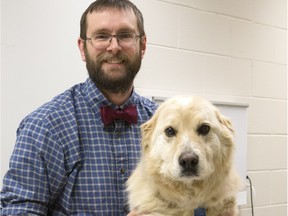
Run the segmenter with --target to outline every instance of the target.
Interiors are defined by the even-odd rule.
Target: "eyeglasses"
[[[135,34],[137,33],[131,32],[123,32],[114,35],[103,33],[96,34],[90,37],[91,38],[87,37],[84,39],[90,41],[91,45],[96,49],[104,49],[110,46],[113,37],[115,37],[116,38],[119,45],[119,46],[124,47],[128,47],[132,46],[136,44],[136,39],[143,37],[140,35]]]

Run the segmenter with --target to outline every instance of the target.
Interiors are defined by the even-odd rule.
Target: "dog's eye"
[[[207,135],[208,134],[210,130],[210,126],[206,124],[202,124],[197,130],[198,134],[201,135]]]
[[[174,128],[173,127],[169,127],[165,129],[165,134],[169,137],[171,137],[176,136],[176,132]]]

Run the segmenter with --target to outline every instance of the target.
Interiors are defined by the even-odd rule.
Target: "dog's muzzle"
[[[179,157],[178,161],[181,168],[181,177],[185,177],[196,176],[198,175],[198,172],[199,156],[192,152],[185,152],[187,153],[182,153]]]

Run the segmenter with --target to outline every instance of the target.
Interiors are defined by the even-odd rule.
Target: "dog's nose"
[[[183,168],[187,169],[191,168],[195,168],[198,164],[199,160],[199,157],[194,153],[188,152],[190,153],[184,153],[180,155],[179,159],[179,163]]]

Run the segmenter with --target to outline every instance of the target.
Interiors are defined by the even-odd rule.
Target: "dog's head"
[[[185,96],[177,96],[169,99],[160,105],[153,117],[149,121],[142,125],[142,150],[143,158],[150,172],[155,175],[159,175],[178,181],[189,182],[195,180],[202,180],[218,172],[228,172],[232,163],[232,154],[234,146],[233,137],[234,133],[229,120],[225,117],[210,103],[202,98]]]

